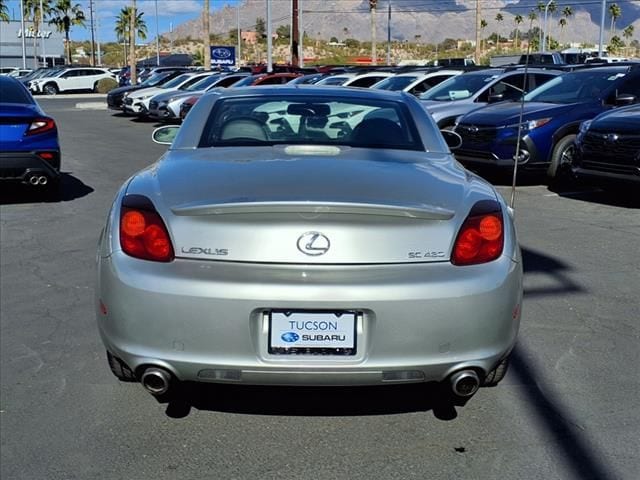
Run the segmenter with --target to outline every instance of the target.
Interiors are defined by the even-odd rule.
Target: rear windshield
[[[417,80],[418,76],[394,76],[381,80],[371,88],[389,90],[393,91],[402,90],[410,84],[416,80]]]
[[[382,100],[305,96],[270,96],[222,98],[215,103],[201,138],[200,147],[231,146],[264,146],[280,144],[304,144],[337,145],[377,149],[398,149],[424,151],[424,147],[420,139],[414,122],[406,106],[401,102]]]
[[[35,103],[33,99],[23,86],[16,81],[2,78],[0,81],[0,103],[27,104],[33,104]]]

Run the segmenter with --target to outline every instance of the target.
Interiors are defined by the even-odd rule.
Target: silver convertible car
[[[162,127],[154,132],[154,140],[171,146],[158,161],[131,177],[118,192],[99,240],[96,299],[97,321],[112,372],[122,380],[139,380],[150,393],[161,396],[183,381],[268,385],[345,386],[440,381],[455,398],[467,399],[482,385],[494,385],[503,378],[519,327],[522,297],[522,262],[510,210],[492,186],[455,162],[445,138],[418,100],[406,93],[307,86],[236,89],[202,97],[181,126]],[[458,135],[444,131],[453,147]]]

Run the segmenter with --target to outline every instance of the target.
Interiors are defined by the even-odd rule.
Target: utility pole
[[[388,7],[387,30],[387,54],[386,63],[388,67],[391,63],[391,0],[389,0]]]
[[[601,58],[603,57],[604,49],[604,28],[606,13],[606,0],[602,0],[601,13],[601,20],[599,34],[599,44],[598,57]]]
[[[299,10],[298,0],[292,0],[292,17],[290,34],[292,39],[291,44],[291,64],[300,67],[298,51],[299,45],[299,24],[298,20]]]
[[[95,25],[96,35],[97,57],[97,64],[98,66],[102,66],[102,57],[100,41],[99,34],[99,16],[96,11]]]
[[[45,40],[44,36],[41,36],[41,52],[45,68],[47,65],[45,47]],[[43,0],[40,0],[40,23],[41,27],[39,28],[43,29],[44,27],[44,19]],[[34,65],[34,68],[37,68],[37,65]]]
[[[155,19],[156,41],[156,65],[160,67],[160,50],[159,41],[158,10],[158,0],[155,0]]]
[[[377,50],[376,39],[377,35],[376,30],[376,22],[375,15],[376,17],[377,0],[369,0],[370,7],[371,27],[371,46],[372,52],[371,65],[377,65]]]
[[[302,12],[301,5],[299,5],[298,14],[298,32],[297,32],[299,44],[298,54],[299,62],[299,67],[302,68],[304,67],[304,50],[303,46],[304,36],[304,30],[302,26]],[[300,0],[300,4],[301,2],[303,0]]]
[[[266,0],[267,11],[266,12],[267,34],[267,73],[273,73],[272,50],[272,35],[271,4],[271,0]]]
[[[480,63],[480,58],[482,53],[481,50],[481,15],[480,0],[476,0],[476,34],[475,57],[475,63],[478,64]]]
[[[204,53],[203,57],[204,65],[204,70],[207,71],[211,70],[211,59],[210,36],[210,9],[209,0],[204,0],[203,23],[204,47]]]
[[[236,66],[240,68],[241,58],[241,47],[242,41],[241,37],[240,20],[240,8],[238,3],[236,7],[237,13],[237,61]]]
[[[25,34],[24,7],[24,0],[20,0],[21,23],[21,35],[22,57],[22,63],[23,69],[26,69],[26,51]],[[34,64],[34,69],[37,68]]]
[[[130,83],[133,87],[137,84],[136,45],[135,46],[136,38],[136,21],[137,15],[136,0],[132,0],[131,15],[129,20],[130,46],[130,56],[129,60],[130,72]]]
[[[95,41],[94,18],[94,14],[93,0],[89,0],[90,19],[91,41],[91,66],[96,66],[95,49]]]

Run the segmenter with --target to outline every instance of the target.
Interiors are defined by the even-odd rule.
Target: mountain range
[[[387,39],[388,5],[391,4],[391,36],[392,40],[428,43],[440,42],[446,38],[475,40],[475,0],[378,0],[376,23],[378,42]],[[351,38],[363,41],[370,40],[369,0],[299,0],[301,12],[301,26],[309,38],[327,40],[334,36],[340,40]],[[598,1],[582,2],[556,0],[556,12],[549,16],[549,34],[557,38],[561,34],[563,42],[585,42],[594,43],[598,42],[601,5]],[[484,37],[494,32],[507,36],[516,27],[515,16],[520,14],[525,20],[519,26],[521,31],[529,29],[530,20],[526,17],[537,5],[537,0],[481,0],[481,16],[488,24],[484,31]],[[225,6],[211,14],[210,25],[211,33],[225,35],[232,29],[237,28],[239,11],[240,26],[241,30],[254,30],[258,18],[266,19],[266,0],[245,0],[236,6]],[[634,24],[635,32],[634,39],[640,37],[640,0],[618,0],[617,5],[621,6],[622,14],[616,21],[617,34],[630,24]],[[274,32],[279,25],[289,24],[291,13],[291,0],[272,0],[271,15]],[[188,37],[200,38],[202,34],[202,23],[200,17],[177,26],[173,32],[173,39]],[[562,32],[558,23],[565,6],[570,6],[573,12]],[[610,16],[607,9],[605,40],[609,38]],[[543,22],[544,12],[537,12],[538,20],[533,22],[533,26],[539,26]],[[498,12],[504,17],[502,21],[495,20]]]

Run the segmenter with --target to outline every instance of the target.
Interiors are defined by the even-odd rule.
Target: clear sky
[[[194,18],[202,13],[203,0],[157,0],[158,20],[158,26],[160,34],[169,32],[171,22],[174,26]],[[94,23],[97,17],[97,27],[96,31],[97,39],[102,42],[116,41],[114,26],[116,17],[123,7],[131,5],[131,0],[93,0],[94,10]],[[137,8],[144,13],[144,18],[147,24],[148,32],[148,40],[155,38],[156,25],[155,0],[136,0]],[[72,0],[73,4],[80,4],[87,18],[86,28],[76,27],[71,28],[71,40],[90,40],[89,17],[89,0]],[[8,0],[7,5],[10,17],[20,20],[20,0]],[[212,12],[227,5],[235,6],[240,0],[210,0],[210,8]],[[56,0],[50,0],[52,4]]]

